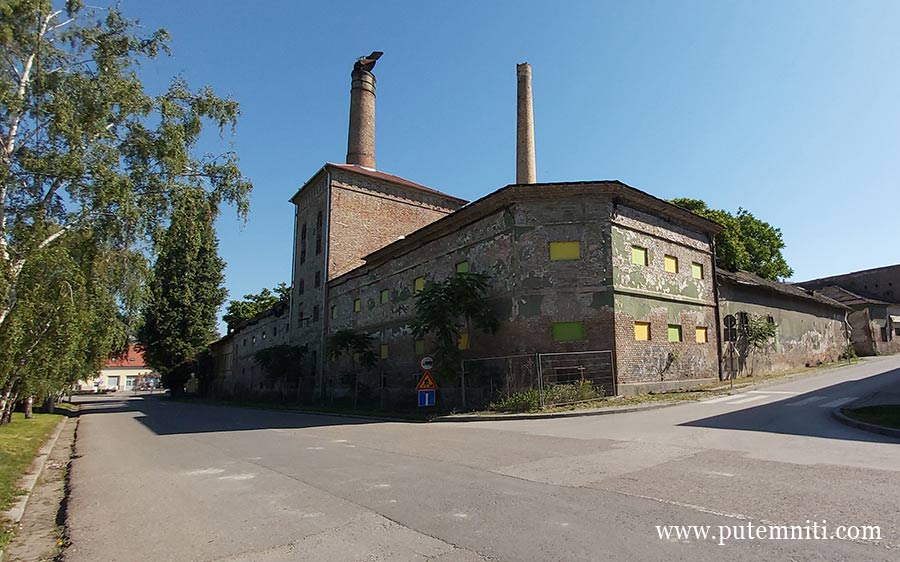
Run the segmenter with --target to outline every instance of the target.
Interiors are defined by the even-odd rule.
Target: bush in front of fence
[[[530,389],[526,391],[513,394],[497,402],[491,403],[488,407],[489,410],[509,413],[526,412],[540,409],[540,395],[537,389]]]
[[[600,399],[605,396],[605,392],[602,386],[594,387],[591,381],[586,380],[582,380],[572,384],[557,384],[548,386],[545,392],[545,397],[544,401],[545,405],[555,405],[585,401]]]

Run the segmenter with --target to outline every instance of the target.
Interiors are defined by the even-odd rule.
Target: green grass
[[[891,428],[900,429],[900,405],[880,405],[876,406],[870,406],[848,409],[843,409],[842,413],[851,418],[864,422]]]
[[[0,511],[8,510],[22,491],[17,485],[18,480],[27,470],[41,446],[45,443],[51,432],[63,416],[55,414],[36,414],[32,420],[24,420],[24,414],[14,412],[11,423],[0,426]],[[4,524],[0,530],[0,549],[8,542],[10,536]]]

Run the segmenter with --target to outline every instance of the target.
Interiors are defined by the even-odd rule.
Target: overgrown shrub
[[[488,409],[494,411],[512,413],[536,410],[540,408],[540,396],[538,390],[534,389],[514,394],[500,400],[489,405]]]
[[[842,353],[839,357],[840,360],[845,360],[850,361],[854,360],[858,358],[858,356],[852,344],[848,344]]]
[[[604,397],[605,393],[602,386],[594,387],[590,381],[586,380],[582,380],[572,384],[564,384],[550,385],[545,391],[545,404],[560,404],[599,399]]]

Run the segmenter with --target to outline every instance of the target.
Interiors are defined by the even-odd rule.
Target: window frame
[[[636,245],[632,245],[631,250],[631,259],[632,265],[648,266],[650,261],[649,256],[649,252],[648,248]],[[636,256],[642,254],[643,258],[642,262],[637,261]]]
[[[634,341],[652,341],[651,322],[647,321],[639,321],[635,320],[634,323]],[[646,337],[639,337],[639,328],[642,330],[646,329]]]
[[[703,264],[699,262],[693,261],[691,263],[691,274],[693,279],[702,280],[705,278],[705,273]],[[700,272],[698,277],[697,272]]]
[[[679,262],[678,257],[670,254],[664,254],[664,270],[668,273],[677,274],[679,271]],[[670,270],[669,267],[670,263],[673,264],[673,269]]]
[[[670,343],[678,343],[683,342],[683,330],[681,324],[667,324],[667,341]],[[675,330],[677,334],[677,339],[672,339],[673,330]]]
[[[551,326],[551,337],[554,342],[570,342],[585,341],[584,325],[584,321],[570,321],[568,322],[553,322]],[[572,336],[577,332],[577,337]]]

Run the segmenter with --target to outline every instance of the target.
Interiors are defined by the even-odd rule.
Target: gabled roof
[[[142,368],[146,367],[146,363],[144,359],[142,351],[134,344],[130,344],[126,352],[120,355],[116,355],[109,358],[104,367],[109,368]]]
[[[814,301],[821,304],[845,310],[849,307],[831,297],[818,292],[807,290],[792,284],[765,279],[750,272],[741,270],[733,272],[719,269],[717,273],[718,280],[722,283],[756,287],[791,297]]]
[[[852,292],[836,285],[831,285],[822,288],[819,292],[824,295],[848,306],[869,305],[869,304],[882,305],[891,304],[884,301],[879,300],[863,296]]]
[[[432,240],[439,238],[517,201],[540,199],[552,201],[558,194],[579,195],[602,194],[610,196],[614,200],[624,202],[652,212],[673,222],[685,224],[703,232],[713,235],[725,229],[720,224],[616,180],[523,184],[511,184],[485,196],[450,214],[364,257],[366,265],[373,265],[403,254]]]
[[[341,164],[328,162],[306,181],[290,200],[292,202],[307,184],[312,183],[314,179],[322,173],[329,170],[339,170],[391,183],[425,193],[449,199],[460,206],[465,205],[468,201],[395,175],[362,166],[350,164]]]

